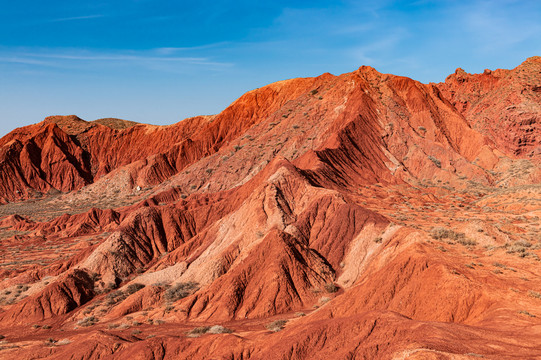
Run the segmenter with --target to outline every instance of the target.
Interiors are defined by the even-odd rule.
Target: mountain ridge
[[[115,119],[87,122],[73,115],[49,117],[41,123],[14,130],[0,140],[0,245],[5,252],[0,270],[0,335],[7,337],[0,353],[21,358],[135,358],[147,359],[215,357],[225,359],[409,358],[449,359],[539,357],[540,280],[538,263],[541,246],[539,185],[540,179],[538,86],[541,82],[541,62],[535,56],[512,70],[497,70],[471,75],[459,69],[442,83],[426,84],[404,77],[381,73],[365,65],[351,73],[285,80],[247,92],[218,115],[192,117],[170,126],[154,126]]]

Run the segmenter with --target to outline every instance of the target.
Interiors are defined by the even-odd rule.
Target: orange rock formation
[[[541,358],[540,185],[541,60],[534,56],[513,70],[497,70],[471,75],[459,69],[441,84],[423,84],[405,77],[383,74],[364,66],[351,73],[282,81],[248,92],[218,115],[190,118],[170,126],[152,126],[116,119],[101,119],[89,123],[74,116],[52,116],[37,124],[17,129],[0,140],[0,358],[163,359],[502,359]]]

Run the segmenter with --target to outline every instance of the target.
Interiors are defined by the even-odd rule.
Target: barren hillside
[[[440,84],[423,84],[406,77],[382,74],[366,65],[351,73],[281,81],[246,93],[218,115],[194,117],[169,126],[153,126],[117,119],[83,120],[75,116],[51,116],[39,124],[18,128],[0,140],[0,358],[25,359],[474,359],[541,359],[541,104],[541,57],[532,57],[514,69],[468,74],[459,69]]]

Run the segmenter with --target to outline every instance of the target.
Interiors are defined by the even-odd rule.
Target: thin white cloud
[[[212,70],[218,70],[233,66],[233,63],[225,62],[215,61],[208,57],[200,56],[172,56],[168,54],[164,54],[163,49],[158,49],[118,52],[86,51],[75,49],[61,49],[56,51],[49,49],[20,49],[16,50],[4,49],[0,49],[0,63],[13,63],[46,67],[92,69],[113,66],[126,65],[170,72],[176,67],[181,66],[195,66]]]
[[[476,49],[483,53],[488,53],[505,49],[511,50],[513,46],[538,37],[541,31],[541,27],[537,13],[527,1],[523,3],[510,0],[501,0],[497,7],[493,2],[481,0],[470,3],[462,7],[464,28],[472,39],[477,43]]]
[[[47,21],[50,22],[60,22],[71,21],[84,20],[102,18],[106,16],[102,14],[96,14],[94,15],[78,16],[61,18],[51,19]]]
[[[202,45],[197,46],[183,47],[163,47],[154,49],[155,52],[162,55],[169,55],[179,52],[181,52],[203,50],[222,47],[231,44],[230,42],[224,41],[220,42]]]
[[[12,63],[21,64],[32,65],[47,66],[50,64],[49,63],[42,61],[30,58],[21,57],[15,56],[0,56],[0,63]]]
[[[396,28],[391,34],[383,35],[377,39],[373,39],[369,42],[365,40],[361,45],[353,46],[350,50],[354,58],[358,59],[363,65],[369,65],[376,66],[382,63],[388,62],[390,58],[389,54],[393,53],[397,46],[408,34],[407,30],[400,28]]]

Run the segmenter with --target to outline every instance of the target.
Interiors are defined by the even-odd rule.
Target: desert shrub
[[[319,301],[320,305],[322,305],[330,301],[331,299],[331,298],[324,296],[320,298]]]
[[[525,253],[527,248],[515,243],[515,244],[509,246],[507,250],[507,253],[511,254],[514,253]]]
[[[440,227],[436,227],[431,230],[431,237],[436,240],[448,239],[456,241],[465,241],[465,235],[466,234],[453,231],[453,230]]]
[[[22,293],[22,292],[26,292],[29,288],[29,286],[27,285],[17,285],[16,290],[16,294],[18,295]]]
[[[108,283],[106,287],[106,291],[110,291],[115,289],[119,286],[115,283],[113,282],[109,282],[111,283]]]
[[[330,293],[334,293],[338,291],[338,287],[333,283],[326,283],[324,287],[327,292]]]
[[[167,302],[174,302],[185,297],[189,295],[198,288],[198,284],[194,282],[187,282],[183,283],[179,283],[171,287],[165,291],[164,297]]]
[[[518,311],[520,312],[518,313],[522,314],[526,315],[530,317],[536,317],[536,315],[532,314],[525,310]]]
[[[276,332],[282,330],[287,322],[287,320],[276,320],[266,325],[266,328],[271,331],[274,332]]]
[[[95,324],[99,321],[96,317],[92,316],[88,316],[90,317],[85,317],[85,318],[77,322],[77,325],[84,327],[86,327],[91,326]]]
[[[215,334],[219,334],[230,333],[234,332],[232,330],[227,328],[220,325],[215,325],[209,328],[208,333]]]
[[[110,306],[120,302],[124,300],[127,296],[123,291],[119,290],[109,293],[106,297],[106,305]]]
[[[529,296],[539,299],[541,299],[541,293],[531,290],[529,290],[528,293]]]
[[[376,237],[378,238],[374,239],[374,242],[377,243],[381,243],[382,241],[382,237]]]
[[[518,253],[517,255],[521,256],[522,257],[526,257],[526,250],[532,246],[532,244],[528,242],[523,240],[520,240],[510,245],[506,244],[507,248],[507,253]]]
[[[187,332],[188,335],[195,335],[197,336],[202,335],[206,333],[210,330],[210,327],[208,326],[203,326],[201,327],[197,327]]]
[[[439,168],[441,168],[441,161],[438,159],[434,157],[429,155],[428,158],[430,160]]]
[[[48,339],[44,341],[44,344],[47,346],[54,346],[57,342],[58,341],[52,338],[48,338]]]
[[[456,241],[462,245],[467,246],[473,246],[477,244],[477,242],[475,240],[467,238],[461,238]]]
[[[129,295],[130,295],[140,290],[146,286],[143,284],[137,283],[133,283],[129,285],[128,284],[126,291]]]

